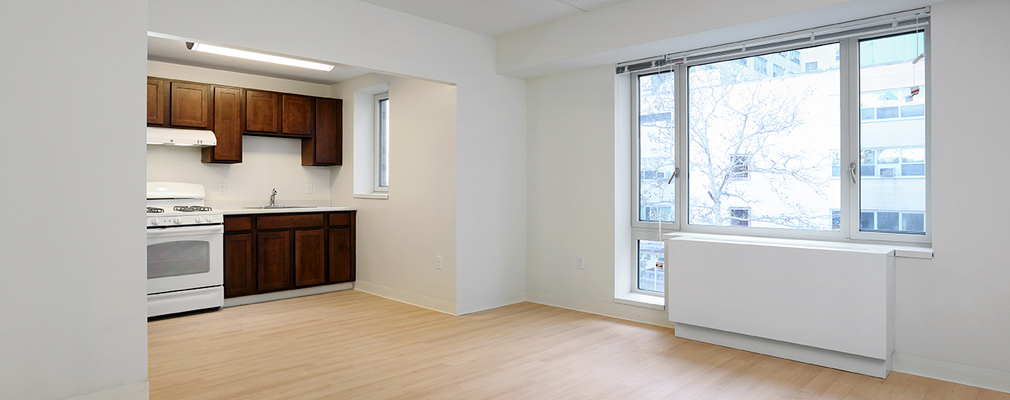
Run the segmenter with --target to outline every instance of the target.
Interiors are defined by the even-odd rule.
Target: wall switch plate
[[[308,194],[312,194],[313,192],[313,187],[312,183],[307,183],[306,188],[306,193]]]
[[[222,195],[226,195],[227,193],[227,184],[223,183],[220,183],[219,185],[219,189],[218,194]]]
[[[436,269],[438,270],[442,270],[442,256],[438,255],[435,256],[436,264]]]
[[[584,269],[584,256],[582,255],[578,255],[577,258],[577,268],[580,269]]]

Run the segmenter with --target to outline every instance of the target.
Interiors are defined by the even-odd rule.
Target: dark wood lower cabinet
[[[311,230],[299,230],[295,231],[295,240],[294,244],[295,252],[295,286],[300,287],[321,284],[326,282],[325,275],[325,231],[322,229],[313,229]]]
[[[287,289],[291,286],[291,231],[281,231],[279,232],[260,232],[256,234],[257,242],[257,291],[264,292]]]
[[[256,290],[253,270],[255,266],[253,254],[254,242],[252,233],[224,234],[224,279],[225,297],[234,297],[254,294]]]
[[[225,216],[225,297],[236,297],[334,283],[352,282],[355,278],[355,212],[345,212]]]

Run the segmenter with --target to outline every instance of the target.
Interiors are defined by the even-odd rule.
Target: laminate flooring
[[[1010,394],[900,373],[884,380],[674,337],[674,330],[531,303],[523,303],[456,317],[374,296],[360,291],[349,290],[150,321],[148,325],[150,394],[152,399],[647,399],[885,399],[1010,400]]]

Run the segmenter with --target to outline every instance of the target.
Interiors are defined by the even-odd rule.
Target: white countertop
[[[216,211],[221,211],[225,215],[239,215],[262,214],[300,213],[317,213],[326,212],[349,211],[356,211],[356,208],[352,207],[328,206],[319,206],[315,207],[283,208],[264,209],[254,208],[215,208]]]

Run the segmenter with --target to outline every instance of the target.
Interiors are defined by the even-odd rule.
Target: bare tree
[[[765,80],[738,82],[724,77],[734,75],[724,73],[722,82],[691,88],[689,102],[690,180],[703,180],[706,191],[699,193],[691,192],[691,222],[723,226],[730,219],[739,218],[725,212],[724,205],[729,202],[749,205],[761,201],[749,192],[753,187],[745,183],[753,176],[760,176],[770,184],[770,190],[790,212],[777,214],[761,213],[747,215],[747,220],[768,222],[776,226],[804,229],[819,229],[824,216],[805,207],[796,189],[803,188],[822,198],[827,197],[823,190],[828,178],[823,172],[824,162],[830,162],[828,153],[814,157],[781,147],[781,138],[789,134],[804,123],[802,104],[811,94],[810,90],[784,90]]]

